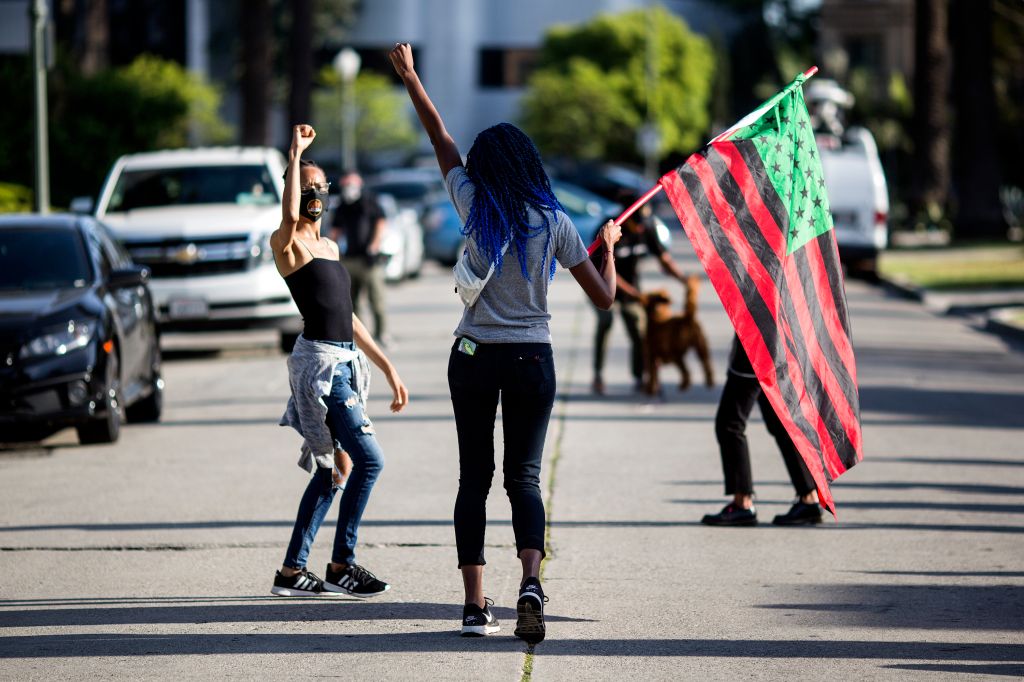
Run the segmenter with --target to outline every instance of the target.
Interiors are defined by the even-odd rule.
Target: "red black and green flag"
[[[761,386],[814,477],[822,504],[835,513],[828,484],[862,458],[858,389],[845,293],[822,170],[801,86],[807,75],[802,76],[660,180],[748,355]]]

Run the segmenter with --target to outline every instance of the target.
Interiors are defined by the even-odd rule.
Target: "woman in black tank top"
[[[316,136],[311,125],[294,126],[284,190],[281,227],[270,236],[275,262],[302,316],[304,328],[288,364],[292,397],[282,423],[295,427],[304,438],[302,466],[316,470],[302,498],[283,565],[276,575],[271,593],[284,596],[344,593],[367,598],[387,591],[391,587],[355,562],[355,543],[360,519],[384,460],[366,412],[361,353],[382,371],[393,392],[391,411],[400,412],[408,402],[408,391],[390,362],[352,311],[350,276],[340,261],[336,243],[320,236],[320,221],[326,209],[328,185],[324,172],[317,165],[300,157]],[[331,563],[327,564],[325,581],[306,570],[306,561],[313,539],[340,486],[344,485]]]

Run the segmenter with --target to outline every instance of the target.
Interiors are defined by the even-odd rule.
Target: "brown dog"
[[[686,281],[686,298],[682,315],[672,314],[671,299],[666,290],[655,290],[644,294],[642,300],[647,316],[645,347],[645,389],[648,394],[656,395],[660,392],[659,371],[663,363],[674,363],[679,367],[682,377],[679,389],[686,390],[691,384],[690,374],[683,357],[691,348],[695,350],[702,364],[707,386],[714,386],[714,381],[707,339],[700,324],[696,318],[697,296],[699,285],[699,277],[692,275]]]

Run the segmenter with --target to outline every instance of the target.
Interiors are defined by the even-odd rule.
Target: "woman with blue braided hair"
[[[448,377],[458,437],[460,477],[454,515],[458,560],[465,587],[462,635],[487,635],[500,630],[483,590],[485,507],[495,466],[493,431],[499,399],[502,406],[504,440],[503,483],[511,504],[514,533],[523,576],[518,598],[516,635],[532,644],[544,639],[543,605],[547,601],[539,581],[539,568],[544,555],[545,514],[539,486],[542,451],[555,394],[555,376],[546,297],[558,263],[569,270],[590,299],[600,308],[609,309],[615,298],[616,276],[612,248],[622,231],[610,221],[600,230],[605,254],[600,270],[591,262],[579,234],[555,197],[537,151],[527,134],[505,122],[481,131],[471,147],[464,166],[458,149],[415,72],[411,46],[398,43],[389,56],[404,84],[433,146],[451,198],[463,222],[466,245],[463,261],[483,290],[464,310],[449,360]]]

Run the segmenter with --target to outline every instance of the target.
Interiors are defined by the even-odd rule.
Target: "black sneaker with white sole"
[[[461,635],[465,637],[480,637],[495,633],[500,630],[500,626],[496,618],[491,612],[489,607],[493,605],[493,601],[489,598],[485,598],[485,604],[483,608],[471,603],[464,606]]]
[[[544,594],[538,579],[533,577],[525,579],[520,589],[520,594],[517,603],[517,624],[514,634],[528,643],[533,644],[539,643],[545,638],[544,605],[549,600]]]
[[[276,572],[271,593],[280,596],[320,596],[325,594],[323,581],[313,573],[304,570],[292,576],[284,576],[280,571]]]
[[[356,564],[351,564],[341,571],[333,571],[328,564],[326,571],[326,579],[324,583],[324,588],[327,592],[345,594],[360,598],[369,598],[382,594],[390,589],[390,585],[380,580],[366,569]]]

